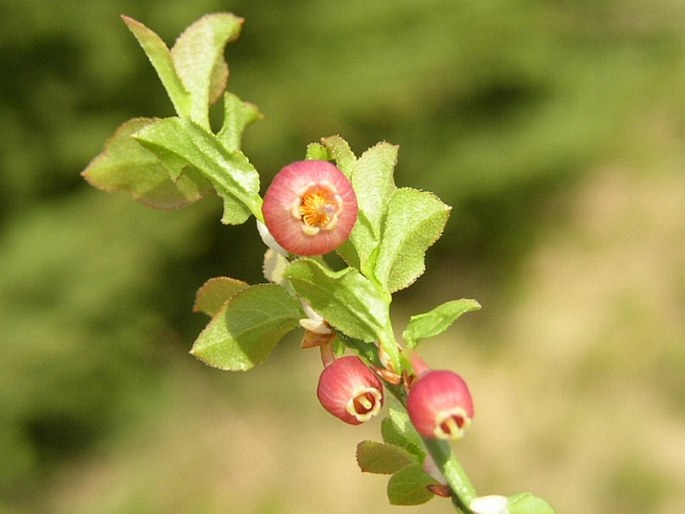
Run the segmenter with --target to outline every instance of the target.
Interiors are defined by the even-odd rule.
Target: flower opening
[[[299,255],[320,255],[330,252],[346,241],[357,219],[358,209],[356,197],[350,181],[337,167],[326,161],[309,160],[292,163],[285,167],[277,174],[265,195],[262,209],[267,227],[278,244],[291,253]]]

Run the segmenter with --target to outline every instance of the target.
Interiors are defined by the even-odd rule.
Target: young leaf
[[[509,496],[508,510],[510,514],[555,514],[554,509],[543,499],[535,496],[530,493],[521,493],[510,497]]]
[[[351,180],[356,193],[360,211],[364,212],[372,227],[375,236],[379,239],[381,228],[381,223],[391,196],[396,189],[393,176],[394,169],[397,163],[398,147],[385,142],[381,142],[364,152],[357,161]]]
[[[197,290],[195,302],[193,308],[193,312],[202,312],[213,318],[223,305],[223,304],[237,293],[250,286],[245,282],[227,277],[216,277],[208,280]]]
[[[157,123],[155,119],[137,118],[128,121],[121,125],[107,142],[103,151],[94,158],[82,174],[89,184],[106,192],[126,191],[137,201],[148,206],[161,209],[174,209],[186,206],[200,199],[213,189],[210,183],[196,170],[183,163],[168,160],[163,161],[154,153],[140,145],[131,135],[152,124]]]
[[[359,208],[359,217],[348,242],[337,251],[350,266],[357,267],[367,276],[373,276],[374,261],[380,241],[381,226],[389,199],[396,188],[393,177],[393,173],[397,160],[398,147],[385,142],[379,143],[362,154],[359,160],[355,157],[346,141],[337,136],[322,139],[324,145],[335,159],[339,167],[350,179],[355,191]]]
[[[426,487],[437,483],[436,480],[423,470],[421,464],[411,464],[395,472],[390,478],[387,487],[387,493],[389,501],[392,505],[418,505],[426,502],[433,498],[434,494]]]
[[[281,285],[267,284],[247,287],[234,295],[222,306],[196,340],[190,353],[200,360],[211,366],[226,370],[247,370],[262,362],[271,352],[279,340],[298,325],[298,320],[304,316],[296,302]]]
[[[228,224],[241,224],[252,214],[261,219],[261,198],[259,194],[259,174],[240,151],[229,151],[211,134],[189,120],[174,117],[158,120],[137,132],[134,137],[156,153],[163,155],[171,153],[199,170],[214,186],[224,203],[224,214],[221,222]]]
[[[381,433],[384,442],[401,447],[413,454],[419,459],[423,460],[425,453],[421,438],[413,426],[405,410],[393,402],[389,408],[389,416],[384,419],[381,424]]]
[[[402,337],[410,348],[416,347],[420,340],[438,335],[444,331],[464,313],[474,311],[480,309],[480,304],[474,300],[466,299],[460,299],[446,302],[428,312],[411,317]]]
[[[324,138],[321,140],[323,145],[329,152],[335,161],[339,169],[349,178],[353,176],[356,164],[356,157],[345,140],[336,135]]]
[[[425,270],[424,258],[426,250],[440,237],[452,209],[431,193],[408,188],[399,188],[390,198],[375,271],[376,277],[392,292],[402,289],[412,284]]]
[[[191,97],[190,118],[208,131],[210,129],[208,113],[209,106],[221,96],[226,86],[229,70],[224,58],[224,47],[238,37],[244,20],[230,13],[215,13],[206,15],[193,23],[179,36],[170,53],[177,74]]]
[[[333,271],[324,267],[313,259],[304,258],[291,263],[284,275],[290,282],[297,293],[301,296],[334,327],[351,337],[365,341],[379,340],[384,335],[389,322],[389,299],[386,294],[354,268],[346,268],[340,271]]]
[[[227,150],[240,150],[242,135],[245,129],[263,117],[256,106],[250,103],[241,101],[237,96],[227,92],[224,96],[224,117],[223,124],[217,135],[217,138]]]
[[[366,472],[382,474],[391,474],[410,464],[418,463],[416,456],[408,452],[402,448],[391,444],[367,440],[357,444],[356,460],[362,472]]]
[[[182,117],[190,117],[192,102],[191,96],[178,75],[169,49],[157,34],[138,21],[127,16],[122,16],[122,19],[136,38],[153,66],[163,85],[178,115]]]
[[[330,154],[326,147],[319,143],[310,143],[307,147],[305,158],[307,160],[321,160],[328,161],[332,159]]]

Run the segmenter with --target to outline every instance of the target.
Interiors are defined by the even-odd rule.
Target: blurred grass
[[[122,196],[91,191],[78,175],[119,123],[133,116],[165,116],[172,111],[143,55],[117,16],[123,12],[139,19],[171,42],[186,25],[207,11],[231,10],[247,19],[242,38],[228,50],[232,90],[260,107],[267,117],[248,134],[246,151],[267,180],[284,163],[300,158],[307,142],[338,132],[359,152],[382,139],[401,145],[398,183],[432,190],[455,208],[444,237],[429,254],[427,275],[395,300],[398,330],[409,315],[456,297],[475,297],[485,306],[426,349],[430,363],[460,370],[472,383],[477,404],[476,425],[458,450],[481,493],[511,493],[529,489],[549,499],[562,512],[675,514],[685,510],[685,380],[685,254],[685,177],[682,164],[685,151],[685,7],[676,0],[572,2],[514,1],[339,2],[91,1],[0,0],[0,178],[0,513],[217,513],[395,512],[384,499],[385,478],[360,475],[353,461],[354,444],[364,438],[378,438],[378,422],[359,428],[343,427],[319,408],[314,396],[319,357],[298,350],[296,337],[280,346],[269,361],[248,374],[225,374],[204,367],[185,353],[205,320],[190,312],[194,290],[209,277],[222,274],[259,282],[261,250],[251,227],[222,228],[216,200],[173,213],[151,212]],[[436,500],[413,512],[443,512],[448,506]]]

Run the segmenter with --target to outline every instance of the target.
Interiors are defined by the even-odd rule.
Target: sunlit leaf
[[[225,45],[239,37],[243,19],[229,13],[212,13],[204,16],[192,24],[179,36],[170,52],[178,76],[191,97],[190,118],[204,128],[209,129],[208,109],[224,92],[229,72],[224,56]]]
[[[349,144],[338,135],[324,138],[321,140],[323,145],[329,152],[339,169],[349,178],[351,178],[354,172],[356,164],[356,157],[350,148]]]
[[[413,463],[417,463],[417,457],[401,447],[386,443],[373,441],[361,441],[357,446],[356,459],[361,471],[365,472],[383,474],[391,474],[408,465]]]
[[[131,135],[157,121],[153,119],[136,118],[122,124],[108,141],[103,151],[92,160],[82,175],[91,185],[107,192],[126,191],[136,200],[148,206],[163,209],[174,209],[186,206],[200,199],[212,190],[211,183],[186,163],[175,160],[161,160],[156,154],[142,146]]]
[[[194,167],[213,184],[224,203],[224,211],[222,221],[227,224],[239,224],[245,222],[251,213],[261,218],[261,198],[259,194],[259,174],[240,151],[229,151],[211,134],[189,120],[174,117],[158,120],[137,132],[135,138],[157,153],[160,149],[163,155],[170,153],[181,158]]]
[[[375,272],[376,276],[392,292],[402,289],[412,284],[425,270],[425,252],[441,235],[450,213],[450,208],[432,193],[409,188],[399,188],[393,194],[389,201]]]
[[[192,102],[190,93],[186,88],[178,75],[170,52],[167,46],[155,32],[136,20],[127,16],[122,16],[123,20],[134,35],[143,49],[158,75],[178,115],[184,117],[190,117]]]
[[[244,102],[234,95],[228,92],[224,96],[224,117],[223,124],[220,130],[217,134],[217,138],[227,150],[240,150],[241,146],[241,141],[244,130],[263,117],[256,106],[248,102]]]
[[[474,300],[466,299],[460,299],[447,302],[440,305],[428,312],[421,314],[412,316],[403,334],[403,338],[409,347],[415,347],[420,340],[438,335],[450,327],[452,323],[458,319],[462,314],[480,309],[480,304]]]
[[[346,268],[340,271],[332,271],[312,259],[299,259],[292,263],[285,272],[285,277],[290,281],[296,292],[300,295],[320,314],[332,325],[349,336],[366,341],[378,340],[389,324],[389,300],[383,291],[353,268]]]
[[[543,499],[535,496],[530,493],[521,493],[509,497],[508,509],[510,514],[555,514],[554,509]]]
[[[417,505],[425,503],[433,498],[434,494],[426,487],[437,483],[436,480],[423,470],[421,464],[411,464],[395,472],[390,478],[387,487],[387,493],[389,501],[392,505]]]
[[[210,279],[206,282],[198,289],[193,307],[193,312],[202,312],[212,317],[218,312],[225,302],[231,298],[237,293],[248,287],[248,283],[228,277],[216,277]]]
[[[391,195],[396,189],[393,176],[394,168],[396,164],[398,147],[384,142],[379,143],[365,152],[357,159],[346,141],[338,135],[322,139],[323,145],[338,166],[349,178],[354,188],[359,208],[358,220],[347,242],[338,249],[338,254],[351,266],[358,267],[366,276],[373,276],[376,253],[380,243],[381,227]]]
[[[208,365],[225,370],[248,370],[265,360],[280,339],[298,325],[298,321],[303,315],[297,302],[280,286],[272,284],[249,286],[232,296],[230,300],[223,305],[198,337],[191,350],[191,354]]]
[[[394,402],[389,405],[389,413],[388,417],[384,418],[381,424],[381,432],[384,442],[401,447],[421,459],[425,454],[421,438],[415,429],[410,420],[406,411]]]

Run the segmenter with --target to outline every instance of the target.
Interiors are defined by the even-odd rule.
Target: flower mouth
[[[371,387],[364,387],[359,389],[349,401],[346,407],[346,411],[360,422],[365,422],[378,413],[382,405],[382,393],[377,388]]]
[[[343,209],[343,201],[332,184],[327,181],[317,183],[310,182],[305,186],[291,207],[291,215],[301,221],[301,229],[304,234],[312,236],[316,235],[322,230],[332,230],[337,226],[339,216]]]
[[[470,424],[470,419],[466,411],[461,406],[442,412],[436,416],[436,420],[434,432],[435,437],[441,439],[457,439],[462,437],[466,428]]]

